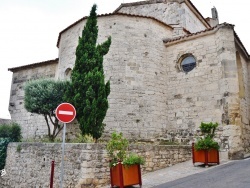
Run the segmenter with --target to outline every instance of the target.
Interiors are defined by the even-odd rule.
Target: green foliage
[[[197,142],[195,143],[194,148],[197,150],[205,150],[214,149],[219,150],[219,144],[215,141],[213,140],[215,133],[216,128],[218,127],[218,123],[212,123],[214,122],[207,123],[201,122],[200,128],[203,136],[203,138],[199,138]]]
[[[75,143],[93,143],[94,141],[93,137],[90,135],[83,135],[79,133],[77,134],[75,139],[70,142]]]
[[[16,123],[12,123],[10,124],[4,124],[0,125],[0,138],[8,138],[12,141],[14,142],[18,142],[21,141],[22,136],[21,135],[21,127]]]
[[[59,125],[59,123],[58,119],[57,119],[54,111],[59,104],[63,102],[63,96],[68,86],[68,82],[64,81],[58,81],[45,79],[42,79],[38,80],[33,80],[26,83],[24,90],[25,92],[24,105],[27,111],[38,114],[43,115],[45,119],[48,130],[48,135],[50,140],[53,141],[60,131],[62,130],[63,126]],[[52,131],[50,127],[50,122],[51,123],[53,127]]]
[[[219,144],[216,142],[210,137],[204,137],[206,138],[202,138],[198,139],[198,140],[195,144],[195,146],[194,146],[196,150],[202,150],[206,149],[204,150],[214,149],[219,150]]]
[[[119,161],[123,161],[126,158],[128,147],[129,144],[127,139],[125,138],[123,138],[123,134],[121,133],[112,132],[111,138],[108,143],[106,147],[107,150],[110,158],[112,159],[114,164],[115,163]]]
[[[215,131],[218,126],[218,123],[212,123],[214,122],[207,123],[201,122],[200,129],[203,135],[204,134],[208,135],[213,138],[214,136]]]
[[[20,153],[22,148],[20,144],[18,144],[17,147],[17,152],[19,152]]]
[[[9,124],[1,124],[0,127],[0,170],[4,168],[5,164],[5,162],[7,154],[7,147],[10,141],[11,142],[17,142],[21,141],[22,136],[21,135],[21,130],[20,126],[16,123],[13,123]]]
[[[107,98],[110,92],[110,84],[109,80],[105,85],[103,66],[103,56],[107,54],[109,50],[111,43],[111,37],[108,38],[108,40],[101,44],[96,45],[98,32],[96,9],[96,5],[93,5],[90,14],[88,18],[81,37],[79,37],[78,45],[76,51],[76,58],[75,65],[72,71],[71,78],[70,86],[66,92],[65,97],[66,101],[70,102],[75,106],[77,113],[76,117],[80,126],[81,131],[82,135],[86,135],[90,134],[96,140],[101,137],[104,130],[104,126],[103,121],[106,115],[108,107],[108,102]]]
[[[9,143],[10,141],[11,143],[11,139],[9,138],[1,138],[0,136],[0,170],[3,169],[4,169],[6,157],[7,155],[7,147]]]
[[[161,140],[159,143],[159,145],[180,145],[180,143],[172,141],[165,140]]]
[[[145,162],[144,158],[135,154],[132,153],[132,154],[127,155],[127,151],[128,149],[129,143],[127,139],[123,137],[122,133],[119,133],[113,132],[111,136],[111,138],[107,144],[106,149],[107,149],[110,160],[110,167],[113,166],[115,166],[118,162],[122,162],[125,165],[129,166],[135,164],[144,164]]]
[[[142,165],[145,164],[145,159],[143,157],[133,153],[131,154],[130,154],[123,160],[123,164],[126,166],[130,166],[136,164]]]
[[[49,79],[42,79],[38,80],[34,80],[27,82],[24,89],[25,91],[25,97],[24,99],[25,103],[24,105],[27,111],[38,114],[54,115],[54,111],[59,104],[63,102],[63,96],[66,89],[67,83],[68,82],[62,81],[57,81]]]

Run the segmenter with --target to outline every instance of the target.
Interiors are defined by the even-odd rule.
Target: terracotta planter
[[[141,188],[142,184],[141,177],[141,172],[140,165],[133,165],[128,167],[123,165],[120,163],[115,166],[110,168],[111,187],[118,186],[121,188],[123,188],[126,186],[136,185],[139,184]]]
[[[210,163],[215,163],[219,164],[220,163],[219,158],[219,151],[215,149],[206,150],[202,150],[196,151],[194,148],[194,143],[192,143],[192,150],[193,164],[197,163],[195,162],[200,162],[205,164],[206,166]]]

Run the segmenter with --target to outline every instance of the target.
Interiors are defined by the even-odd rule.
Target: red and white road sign
[[[73,121],[75,119],[76,113],[75,107],[72,104],[68,103],[61,103],[56,109],[56,116],[58,120],[64,123],[69,123]]]

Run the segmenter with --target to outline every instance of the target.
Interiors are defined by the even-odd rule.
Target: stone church
[[[250,98],[249,65],[250,57],[242,42],[234,29],[234,25],[227,23],[219,23],[217,10],[212,8],[212,18],[204,18],[190,0],[150,0],[121,4],[113,13],[98,15],[98,24],[99,30],[98,43],[102,43],[111,35],[112,42],[109,52],[104,58],[104,64],[105,78],[111,82],[111,92],[109,96],[109,108],[104,123],[106,123],[104,137],[108,135],[115,130],[123,133],[128,138],[139,141],[157,141],[157,139],[164,139],[173,142],[191,143],[195,137],[201,121],[210,122],[216,122],[220,124],[217,134],[217,139],[221,145],[221,150],[228,151],[230,158],[241,158],[250,150],[250,128],[249,124],[250,116],[249,102]],[[39,138],[48,133],[43,117],[27,112],[24,108],[24,94],[23,87],[26,81],[40,78],[69,79],[75,60],[75,52],[79,37],[88,17],[83,17],[60,32],[58,38],[57,45],[59,53],[58,58],[8,69],[13,73],[9,107],[12,120],[21,124],[24,138]],[[67,126],[68,137],[78,127],[73,124]]]

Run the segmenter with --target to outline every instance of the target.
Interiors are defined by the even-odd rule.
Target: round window
[[[184,72],[188,72],[192,70],[196,67],[196,62],[195,58],[191,55],[187,55],[189,56],[185,56],[181,61],[181,67]]]

